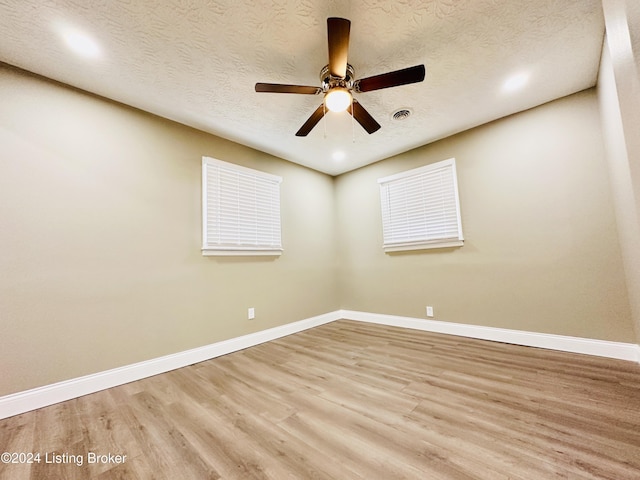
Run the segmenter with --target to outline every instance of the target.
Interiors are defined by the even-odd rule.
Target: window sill
[[[202,256],[279,256],[283,253],[281,249],[260,249],[256,250],[244,249],[208,249],[202,248]]]
[[[460,247],[464,245],[464,240],[453,240],[449,241],[426,243],[421,243],[400,245],[390,246],[383,246],[385,253],[394,252],[404,251],[421,250],[441,248],[445,248]]]

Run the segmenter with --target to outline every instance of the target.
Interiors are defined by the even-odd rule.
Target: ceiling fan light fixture
[[[424,80],[426,71],[424,64],[355,80],[354,69],[348,62],[349,39],[351,22],[345,18],[331,17],[327,19],[327,30],[329,63],[322,68],[320,74],[321,87],[298,85],[263,83],[259,82],[255,84],[255,92],[288,93],[314,95],[324,94],[323,101],[294,135],[305,138],[326,114],[327,110],[338,112],[348,111],[351,117],[353,126],[355,121],[361,125],[367,133],[371,134],[379,130],[381,126],[353,96],[352,92],[362,93],[421,82]]]
[[[342,112],[346,110],[351,105],[352,99],[351,93],[346,88],[340,87],[334,87],[327,92],[324,99],[326,107],[331,111],[336,112]]]

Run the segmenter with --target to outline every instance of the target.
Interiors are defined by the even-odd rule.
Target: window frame
[[[202,246],[201,250],[203,256],[279,256],[283,253],[282,240],[280,192],[280,185],[282,181],[282,177],[210,157],[202,156]],[[241,242],[240,235],[239,231],[235,243],[214,242],[209,236],[209,228],[208,216],[210,212],[208,202],[213,192],[209,191],[208,174],[210,168],[215,168],[228,174],[248,177],[267,188],[274,188],[272,192],[277,198],[270,207],[269,217],[277,218],[272,227],[278,229],[278,233],[274,238],[278,241],[269,244],[256,242],[251,244]],[[257,229],[258,221],[256,212],[255,228]],[[227,210],[226,215],[233,214]],[[274,209],[277,205],[277,215]],[[238,214],[237,219],[241,221]],[[254,227],[252,223],[249,228]],[[218,232],[222,233],[219,228]]]
[[[388,252],[458,247],[465,245],[462,227],[455,157],[450,159],[444,160],[378,179],[380,190],[381,215],[383,234],[383,250]],[[406,186],[411,182],[421,177],[426,178],[431,173],[435,178],[437,170],[441,170],[448,169],[451,173],[451,183],[447,186],[449,195],[455,198],[455,235],[438,238],[425,235],[421,238],[410,238],[408,233],[403,240],[389,241],[391,233],[388,229],[393,228],[389,223],[390,210],[389,197],[389,186],[393,184],[397,186],[404,181]],[[426,218],[424,223],[419,226],[425,230],[429,229]],[[422,190],[419,198],[423,200],[426,195]],[[450,223],[454,222],[453,215],[447,217]]]

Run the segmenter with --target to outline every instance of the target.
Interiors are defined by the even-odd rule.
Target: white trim
[[[0,419],[6,418],[40,408],[180,368],[257,345],[318,326],[342,319],[372,323],[521,345],[640,362],[640,345],[633,344],[480,326],[348,310],[337,310],[328,313],[193,349],[41,387],[0,397]]]
[[[201,250],[203,256],[279,256],[283,254],[283,249],[260,249],[256,250],[234,249],[219,249],[207,248],[203,247]]]
[[[450,241],[443,241],[419,242],[410,244],[406,244],[397,246],[389,245],[383,247],[385,252],[393,252],[415,250],[422,250],[440,248],[445,248],[460,247],[464,245],[464,241],[455,239]]]
[[[640,363],[640,346],[633,344],[559,335],[464,324],[416,318],[346,310],[341,310],[341,318],[345,319],[386,325],[487,340],[526,346],[619,359],[633,361]]]
[[[339,319],[339,310],[329,313],[223,341],[197,348],[77,378],[0,397],[0,419],[6,418],[40,408],[159,374],[224,355],[334,321]]]

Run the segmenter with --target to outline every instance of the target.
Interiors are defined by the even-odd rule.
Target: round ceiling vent
[[[393,120],[398,121],[402,121],[406,119],[411,116],[412,112],[409,108],[402,108],[393,112],[391,116]]]

